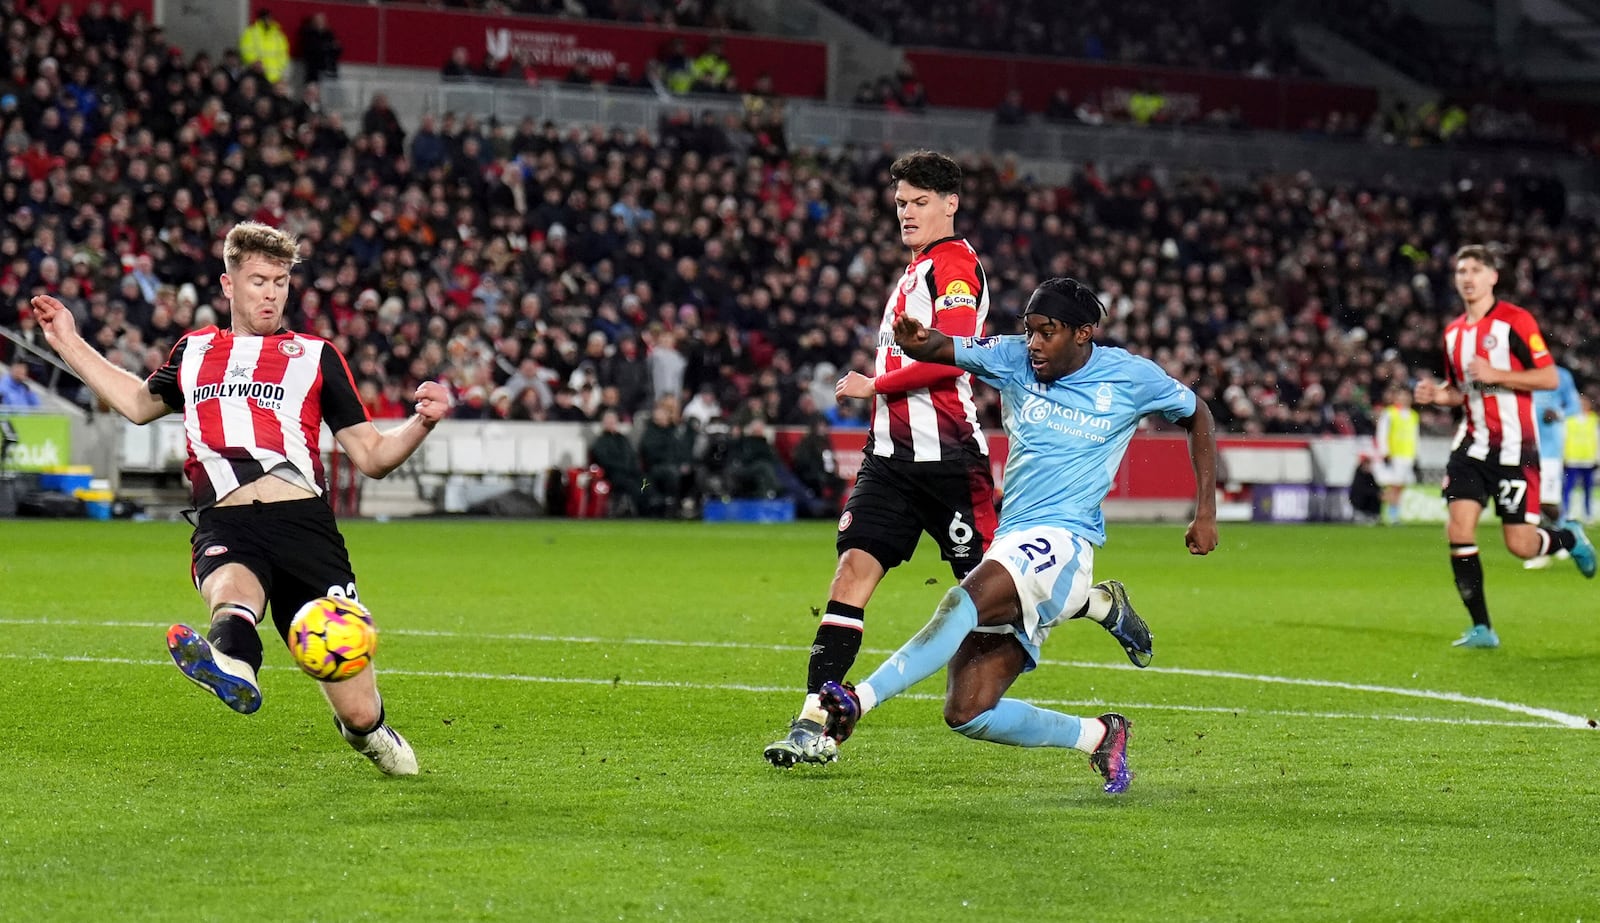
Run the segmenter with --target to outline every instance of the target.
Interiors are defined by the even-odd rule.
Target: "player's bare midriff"
[[[308,499],[316,496],[312,491],[278,477],[269,475],[241,486],[217,501],[215,507],[226,507],[243,505],[258,502],[266,503]]]

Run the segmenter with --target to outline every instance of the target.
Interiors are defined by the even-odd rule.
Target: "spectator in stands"
[[[1147,80],[1135,91],[1129,95],[1126,103],[1128,116],[1136,125],[1150,125],[1167,119],[1167,100],[1165,94],[1155,82]]]
[[[689,67],[692,92],[703,93],[718,93],[725,92],[732,74],[732,68],[725,56],[724,45],[721,39],[712,38],[701,52],[694,58]]]
[[[805,487],[807,494],[797,506],[800,515],[817,518],[835,518],[839,513],[841,500],[845,491],[845,481],[839,474],[826,420],[819,415],[809,421],[805,435],[795,447],[791,459],[791,467],[799,482]]]
[[[112,40],[119,43],[118,34],[121,30],[117,28],[120,24],[107,14],[103,2],[99,0],[90,0],[78,20],[79,33],[88,46],[101,46]]]
[[[642,89],[648,87],[648,83],[645,79],[635,76],[629,61],[619,61],[613,71],[612,75],[607,82],[608,86],[615,89]]]
[[[519,49],[513,53],[512,60],[506,71],[502,76],[507,79],[515,81],[528,88],[533,88],[538,86],[542,78],[531,54],[526,49]]]
[[[555,422],[587,422],[591,419],[577,403],[577,392],[571,386],[562,386],[555,392],[553,402],[546,415],[546,419]]]
[[[641,434],[638,448],[644,475],[644,513],[653,516],[689,515],[693,510],[696,484],[694,450],[695,432],[679,416],[678,399],[672,395],[657,399]]]
[[[759,416],[753,416],[741,426],[736,425],[732,430],[728,456],[729,494],[736,498],[772,499],[779,493],[779,478],[778,467],[781,462],[769,438],[765,420]]]
[[[593,86],[595,82],[590,66],[586,61],[580,59],[574,63],[562,81],[565,86],[581,88]]]
[[[515,77],[514,66],[517,62],[511,56],[499,56],[494,48],[486,49],[479,66],[473,75],[484,80],[497,80]]]
[[[239,55],[244,67],[257,69],[270,83],[277,84],[285,78],[290,59],[288,39],[282,27],[272,16],[269,10],[263,8],[257,10],[254,21],[242,32],[239,41]]]
[[[30,376],[28,365],[20,360],[12,363],[8,371],[0,366],[0,405],[15,407],[38,407],[41,403],[41,397],[29,386]]]
[[[702,430],[706,430],[711,421],[721,418],[723,414],[721,404],[712,385],[706,382],[700,386],[685,405],[682,414],[684,419]]]
[[[447,80],[467,80],[473,78],[473,73],[468,49],[463,46],[455,46],[446,61],[441,68],[441,76]]]
[[[369,135],[377,134],[384,137],[387,145],[386,150],[397,153],[404,150],[403,146],[405,134],[397,115],[391,106],[385,93],[375,93],[362,117],[362,133]]]
[[[601,468],[612,489],[611,515],[637,515],[644,507],[642,490],[644,478],[639,454],[628,435],[622,432],[620,417],[615,410],[607,409],[600,414],[601,431],[589,444],[589,462]]]
[[[132,279],[138,288],[141,300],[148,304],[154,304],[162,281],[154,273],[154,265],[152,257],[148,254],[141,254],[134,259],[128,278]]]
[[[410,153],[413,169],[424,176],[437,167],[447,163],[450,155],[450,143],[439,131],[436,117],[431,113],[425,113],[420,118],[417,132],[412,136]]]
[[[656,333],[647,355],[653,397],[658,399],[662,397],[679,397],[683,391],[688,362],[677,347],[678,337],[673,331],[664,330]]]
[[[599,368],[601,386],[615,388],[617,392],[617,405],[625,420],[632,420],[634,415],[644,410],[651,402],[654,387],[651,377],[651,371],[641,351],[640,343],[637,337],[628,334],[621,337],[612,351],[602,359]],[[678,394],[668,395],[676,401]]]
[[[693,58],[689,55],[683,37],[675,36],[668,41],[659,60],[662,79],[667,91],[673,95],[682,95],[691,91],[694,85]]]
[[[410,409],[402,400],[398,400],[398,387],[392,394],[379,380],[372,378],[366,378],[361,380],[358,386],[358,393],[369,417],[373,419],[402,419],[409,416]]]
[[[338,68],[343,49],[342,44],[329,26],[325,13],[318,11],[303,20],[299,30],[299,49],[306,83],[316,83],[325,78],[334,79],[338,78]]]
[[[995,122],[997,126],[1008,127],[1020,126],[1027,122],[1028,115],[1023,103],[1023,97],[1020,89],[1014,88],[1007,91],[1000,105],[995,111]]]
[[[1076,124],[1080,122],[1076,107],[1072,100],[1070,90],[1066,87],[1058,87],[1053,93],[1044,113],[1044,117],[1047,121],[1057,124],[1065,125]]]

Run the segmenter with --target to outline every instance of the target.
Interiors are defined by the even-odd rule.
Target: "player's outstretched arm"
[[[1185,532],[1185,542],[1191,554],[1204,555],[1215,549],[1219,541],[1216,504],[1216,470],[1217,448],[1212,414],[1204,401],[1196,399],[1194,414],[1177,422],[1189,432],[1189,447],[1196,483],[1195,515]]]
[[[48,342],[61,358],[86,385],[107,405],[130,421],[140,424],[148,423],[171,411],[165,402],[151,393],[142,379],[109,361],[79,334],[71,311],[54,297],[43,295],[31,298],[30,306]]]
[[[383,478],[410,457],[434,427],[450,410],[451,401],[447,387],[438,382],[423,382],[416,390],[415,414],[399,427],[388,431],[380,431],[370,422],[362,422],[339,430],[334,436],[359,471],[371,478]]]

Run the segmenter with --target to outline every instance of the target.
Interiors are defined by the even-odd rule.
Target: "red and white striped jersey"
[[[184,417],[188,456],[184,468],[196,509],[208,507],[237,488],[286,466],[320,495],[327,489],[319,447],[322,423],[327,422],[333,432],[368,420],[346,360],[331,343],[318,337],[281,331],[271,336],[238,336],[211,325],[180,337],[166,363],[147,379],[147,389]]]
[[[1474,322],[1464,314],[1451,321],[1444,331],[1447,381],[1465,396],[1465,412],[1452,448],[1464,448],[1470,457],[1502,465],[1520,466],[1538,457],[1537,428],[1531,392],[1475,382],[1467,370],[1474,358],[1483,357],[1495,369],[1513,371],[1547,367],[1555,364],[1533,316],[1524,308],[1499,300],[1482,318]]]
[[[991,302],[985,274],[974,250],[964,239],[951,237],[936,241],[917,254],[888,298],[878,337],[875,368],[876,393],[866,453],[909,461],[952,461],[987,455],[988,447],[978,422],[969,372],[918,362],[905,356],[894,341],[893,323],[900,314],[908,313],[927,327],[953,337],[980,336]]]

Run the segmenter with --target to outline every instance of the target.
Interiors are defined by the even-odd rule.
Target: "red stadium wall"
[[[1290,78],[1264,78],[1172,68],[1121,66],[1069,60],[1003,55],[981,55],[920,49],[905,52],[933,105],[995,109],[1010,89],[1020,89],[1027,109],[1042,112],[1057,87],[1067,87],[1076,102],[1091,94],[1104,98],[1129,93],[1151,83],[1171,97],[1193,97],[1201,114],[1238,107],[1245,123],[1258,129],[1297,130],[1333,111],[1354,113],[1364,121],[1378,108],[1378,92],[1369,87]]]
[[[798,97],[822,97],[826,91],[827,47],[824,43],[692,30],[603,24],[588,21],[439,10],[403,4],[330,3],[305,0],[252,0],[250,9],[268,8],[294,42],[301,22],[315,12],[322,12],[344,46],[343,63],[440,69],[455,46],[467,47],[473,64],[480,63],[489,45],[530,50],[542,76],[560,78],[579,60],[587,62],[594,77],[602,82],[610,77],[617,63],[627,61],[635,76],[643,76],[647,62],[660,56],[669,39],[683,37],[689,54],[696,54],[713,36],[722,40],[726,57],[742,87],[749,87],[761,74],[770,74],[777,94]]]

